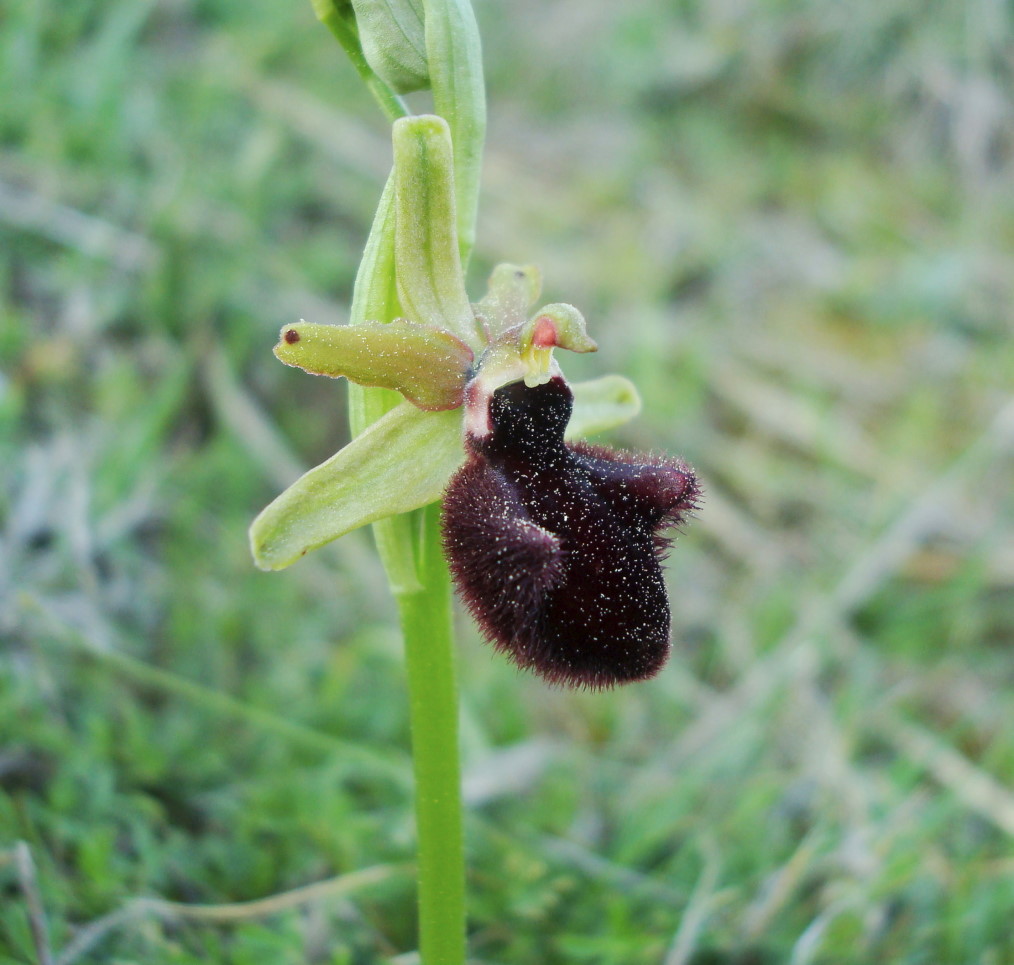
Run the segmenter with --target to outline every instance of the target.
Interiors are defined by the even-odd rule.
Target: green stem
[[[378,549],[397,603],[405,642],[414,771],[418,853],[419,950],[423,965],[464,965],[466,941],[464,844],[458,735],[458,702],[450,578],[442,547],[439,504],[409,515],[374,523]],[[466,264],[474,236],[479,170],[485,126],[485,106],[478,32],[469,0],[424,0],[428,58],[436,109],[450,122],[454,143],[459,253]],[[356,282],[351,320],[391,320],[399,314],[396,280],[394,193],[391,181],[382,198]],[[403,101],[373,72],[366,60],[348,0],[312,0],[318,17],[337,38],[389,120],[409,114]],[[378,389],[351,387],[350,414],[353,432],[357,434],[391,405],[391,398]]]
[[[458,736],[458,704],[451,602],[450,579],[441,544],[438,504],[419,511],[420,523],[416,542],[418,575],[422,591],[397,594],[406,653],[415,780],[415,804],[418,840],[418,889],[420,952],[423,965],[461,965],[465,959],[464,858]]]
[[[464,864],[458,735],[458,704],[449,573],[443,556],[438,505],[409,514],[382,520],[373,525],[378,550],[398,607],[405,644],[412,740],[418,849],[419,948],[424,965],[462,965],[465,952]],[[389,183],[381,199],[357,278],[351,320],[395,318],[399,313],[395,288],[393,181]],[[350,385],[350,426],[356,435],[396,403],[397,396],[387,390]]]
[[[388,84],[375,74],[365,58],[353,17],[342,15],[336,0],[312,0],[317,17],[331,32],[343,48],[353,65],[389,120],[393,121],[410,113],[403,100],[390,88]]]

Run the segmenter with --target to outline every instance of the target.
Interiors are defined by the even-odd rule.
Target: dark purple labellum
[[[660,531],[680,523],[698,502],[699,490],[693,471],[680,460],[628,453],[590,445],[564,443],[564,432],[572,410],[572,394],[563,379],[557,378],[532,389],[520,381],[496,390],[489,404],[490,435],[468,438],[469,459],[452,479],[445,495],[443,518],[445,547],[457,588],[488,640],[520,667],[532,669],[552,682],[598,689],[651,677],[665,664],[669,650],[670,613],[660,564],[669,544]]]

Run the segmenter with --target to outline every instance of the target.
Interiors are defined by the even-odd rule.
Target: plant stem
[[[415,802],[418,842],[419,947],[423,965],[461,965],[465,958],[464,858],[458,732],[458,705],[449,572],[443,556],[440,534],[439,506],[430,506],[418,512],[420,524],[416,540],[418,576],[422,591],[397,594],[406,654],[415,781]]]
[[[442,548],[439,505],[432,505],[407,516],[383,520],[373,524],[378,549],[397,603],[405,645],[414,771],[418,856],[419,949],[423,965],[464,965],[466,947],[465,874],[458,730],[458,699],[451,598],[451,580]],[[423,0],[427,53],[435,108],[449,123],[454,143],[454,187],[458,251],[464,268],[474,239],[480,167],[485,127],[485,101],[478,30],[469,0]],[[400,313],[397,284],[393,182],[389,181],[381,200],[357,279],[351,320],[391,320]],[[333,32],[390,121],[408,113],[404,102],[367,64],[348,0],[312,0],[319,19]],[[393,400],[382,389],[350,387],[350,426],[356,435],[389,408]]]
[[[388,120],[393,121],[410,113],[404,102],[389,86],[386,82],[376,75],[368,63],[363,52],[354,18],[343,16],[335,0],[312,0],[317,17],[331,32],[341,45],[366,86],[375,98]]]
[[[419,946],[423,965],[462,965],[465,954],[464,864],[458,733],[458,702],[449,571],[443,556],[438,504],[413,513],[381,520],[373,525],[377,548],[398,607],[405,645],[412,739],[418,854]],[[391,319],[399,313],[395,291],[393,187],[389,181],[378,210],[357,279],[351,319]],[[387,390],[350,385],[350,427],[357,435],[398,401],[396,396]]]

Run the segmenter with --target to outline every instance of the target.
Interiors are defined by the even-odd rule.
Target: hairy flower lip
[[[474,375],[465,386],[464,393],[465,416],[464,431],[466,438],[485,438],[493,430],[489,414],[489,405],[496,391],[509,384],[524,381],[532,376],[532,366],[512,344],[504,345],[492,345],[478,361]],[[555,359],[549,358],[546,373],[539,381],[544,382],[556,377],[562,378],[562,371]]]
[[[598,690],[654,676],[669,655],[669,609],[660,565],[670,541],[661,530],[681,523],[699,503],[700,490],[692,470],[679,460],[563,441],[573,395],[562,377],[556,376],[535,387],[518,380],[496,388],[487,409],[489,431],[466,436],[467,461],[452,479],[445,494],[443,517],[446,550],[458,591],[488,641],[521,668],[533,670],[549,682]]]

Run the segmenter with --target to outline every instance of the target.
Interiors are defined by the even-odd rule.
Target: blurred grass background
[[[491,123],[473,293],[498,259],[539,263],[547,298],[579,304],[602,351],[564,362],[576,378],[617,370],[639,383],[646,411],[611,441],[683,454],[703,475],[708,501],[672,552],[675,657],[657,680],[604,695],[553,691],[494,657],[462,619],[460,640],[473,960],[477,962],[727,965],[1014,962],[1014,473],[1014,13],[1003,0],[605,3],[478,0],[488,71]],[[280,575],[253,570],[244,533],[254,514],[302,469],[333,453],[347,438],[343,387],[280,366],[269,353],[280,325],[297,318],[340,323],[389,156],[388,129],[308,4],[242,0],[4,0],[0,35],[0,962],[44,962],[43,925],[57,963],[409,963],[415,961],[410,770],[400,640],[367,533],[355,534]],[[207,905],[263,899],[321,880],[324,894],[197,916],[151,899]]]

